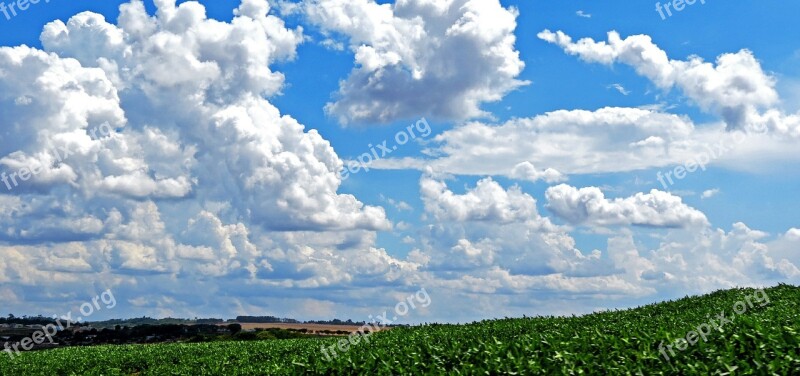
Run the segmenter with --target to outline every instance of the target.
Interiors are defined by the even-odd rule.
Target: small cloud
[[[24,96],[17,97],[15,100],[15,104],[19,106],[23,106],[28,105],[32,103],[32,99],[30,97],[26,96],[22,95]]]
[[[336,51],[343,51],[344,47],[343,43],[336,41],[332,39],[328,38],[320,42],[320,44],[324,47],[329,50]]]
[[[615,83],[607,86],[608,89],[612,89],[612,88],[616,90],[622,94],[626,96],[630,94],[631,92],[625,89],[621,84]]]
[[[704,199],[710,198],[716,195],[720,192],[720,189],[709,189],[711,190],[707,190],[702,193],[701,198]]]
[[[398,210],[403,211],[411,211],[414,209],[409,204],[403,201],[398,201],[395,203],[389,202],[392,203]]]
[[[655,112],[663,112],[679,107],[674,104],[669,104],[662,102],[658,103],[643,105],[638,106],[637,108],[644,110]]]
[[[413,244],[417,241],[415,239],[410,236],[407,236],[403,238],[402,241],[404,244]]]
[[[537,170],[531,162],[526,161],[516,165],[508,176],[514,179],[527,180],[533,182],[540,180],[544,180],[548,183],[552,183],[563,182],[567,180],[566,176],[554,169],[550,168],[543,170]]]
[[[411,228],[411,225],[408,223],[403,221],[399,221],[395,227],[396,229],[401,231],[405,231]]]
[[[582,10],[578,10],[576,13],[577,16],[585,18],[591,18],[592,16],[591,14],[587,13],[586,13]]]
[[[274,5],[277,5],[278,13],[282,16],[288,16],[300,14],[302,10],[300,3],[296,3],[285,0],[278,0],[274,3],[270,2]]]
[[[663,138],[656,136],[651,136],[647,138],[630,144],[628,145],[631,147],[651,147],[662,146],[667,142]]]
[[[381,201],[387,202],[398,210],[401,211],[413,211],[413,207],[404,201],[397,200],[390,198],[385,197],[382,193],[380,196]]]

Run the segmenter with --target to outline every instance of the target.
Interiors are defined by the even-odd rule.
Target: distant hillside
[[[297,339],[280,341],[226,342],[68,348],[27,353],[12,361],[0,356],[0,374],[198,375],[325,374],[442,374],[486,375],[491,374],[643,374],[705,375],[772,374],[781,375],[800,374],[800,287],[781,285],[766,290],[734,289],[621,311],[610,311],[578,317],[545,317],[492,320],[463,325],[445,325],[435,324],[376,333],[353,344],[339,343],[343,338]]]

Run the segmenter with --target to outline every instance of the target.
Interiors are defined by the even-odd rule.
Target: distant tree
[[[227,326],[230,332],[233,334],[239,333],[242,329],[242,328],[241,324],[235,323],[234,324],[230,324]]]
[[[234,339],[239,340],[254,340],[259,339],[256,333],[252,332],[239,332],[234,335]]]

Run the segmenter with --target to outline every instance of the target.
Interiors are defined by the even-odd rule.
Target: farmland
[[[781,285],[764,291],[770,300],[761,304],[750,304],[758,292],[751,289],[734,289],[621,311],[609,311],[578,317],[544,317],[492,320],[462,325],[431,325],[395,329],[371,335],[330,361],[321,354],[320,347],[336,344],[341,338],[301,339],[243,342],[177,343],[172,344],[78,347],[26,353],[13,360],[6,356],[0,357],[0,375],[214,375],[319,374],[555,374],[800,374],[800,287]],[[680,350],[674,350],[667,361],[660,351],[661,346],[671,344],[718,316],[722,311],[729,321],[713,329],[701,340]],[[746,312],[734,314],[735,307],[740,307],[747,301]]]
[[[272,329],[300,330],[304,329],[310,332],[321,332],[326,331],[335,332],[342,331],[350,333],[358,330],[362,326],[358,325],[341,325],[325,324],[303,323],[240,323],[243,330],[267,329],[274,328]]]

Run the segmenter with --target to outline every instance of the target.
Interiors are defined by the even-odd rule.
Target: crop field
[[[727,375],[750,374],[779,375],[800,374],[800,288],[781,285],[764,291],[770,300],[751,305],[755,289],[739,289],[719,291],[708,295],[655,304],[629,310],[604,312],[578,317],[544,317],[494,320],[462,325],[431,325],[409,328],[398,328],[372,335],[330,361],[326,360],[320,349],[337,343],[341,338],[277,340],[253,342],[221,342],[67,348],[27,353],[13,360],[4,355],[0,359],[0,375],[255,375],[278,374],[358,374],[381,375],[412,374],[549,374],[632,374],[647,375],[670,374],[714,374]],[[668,351],[664,348],[705,324],[712,323],[703,338]],[[721,312],[725,318],[722,323],[716,322]]]

